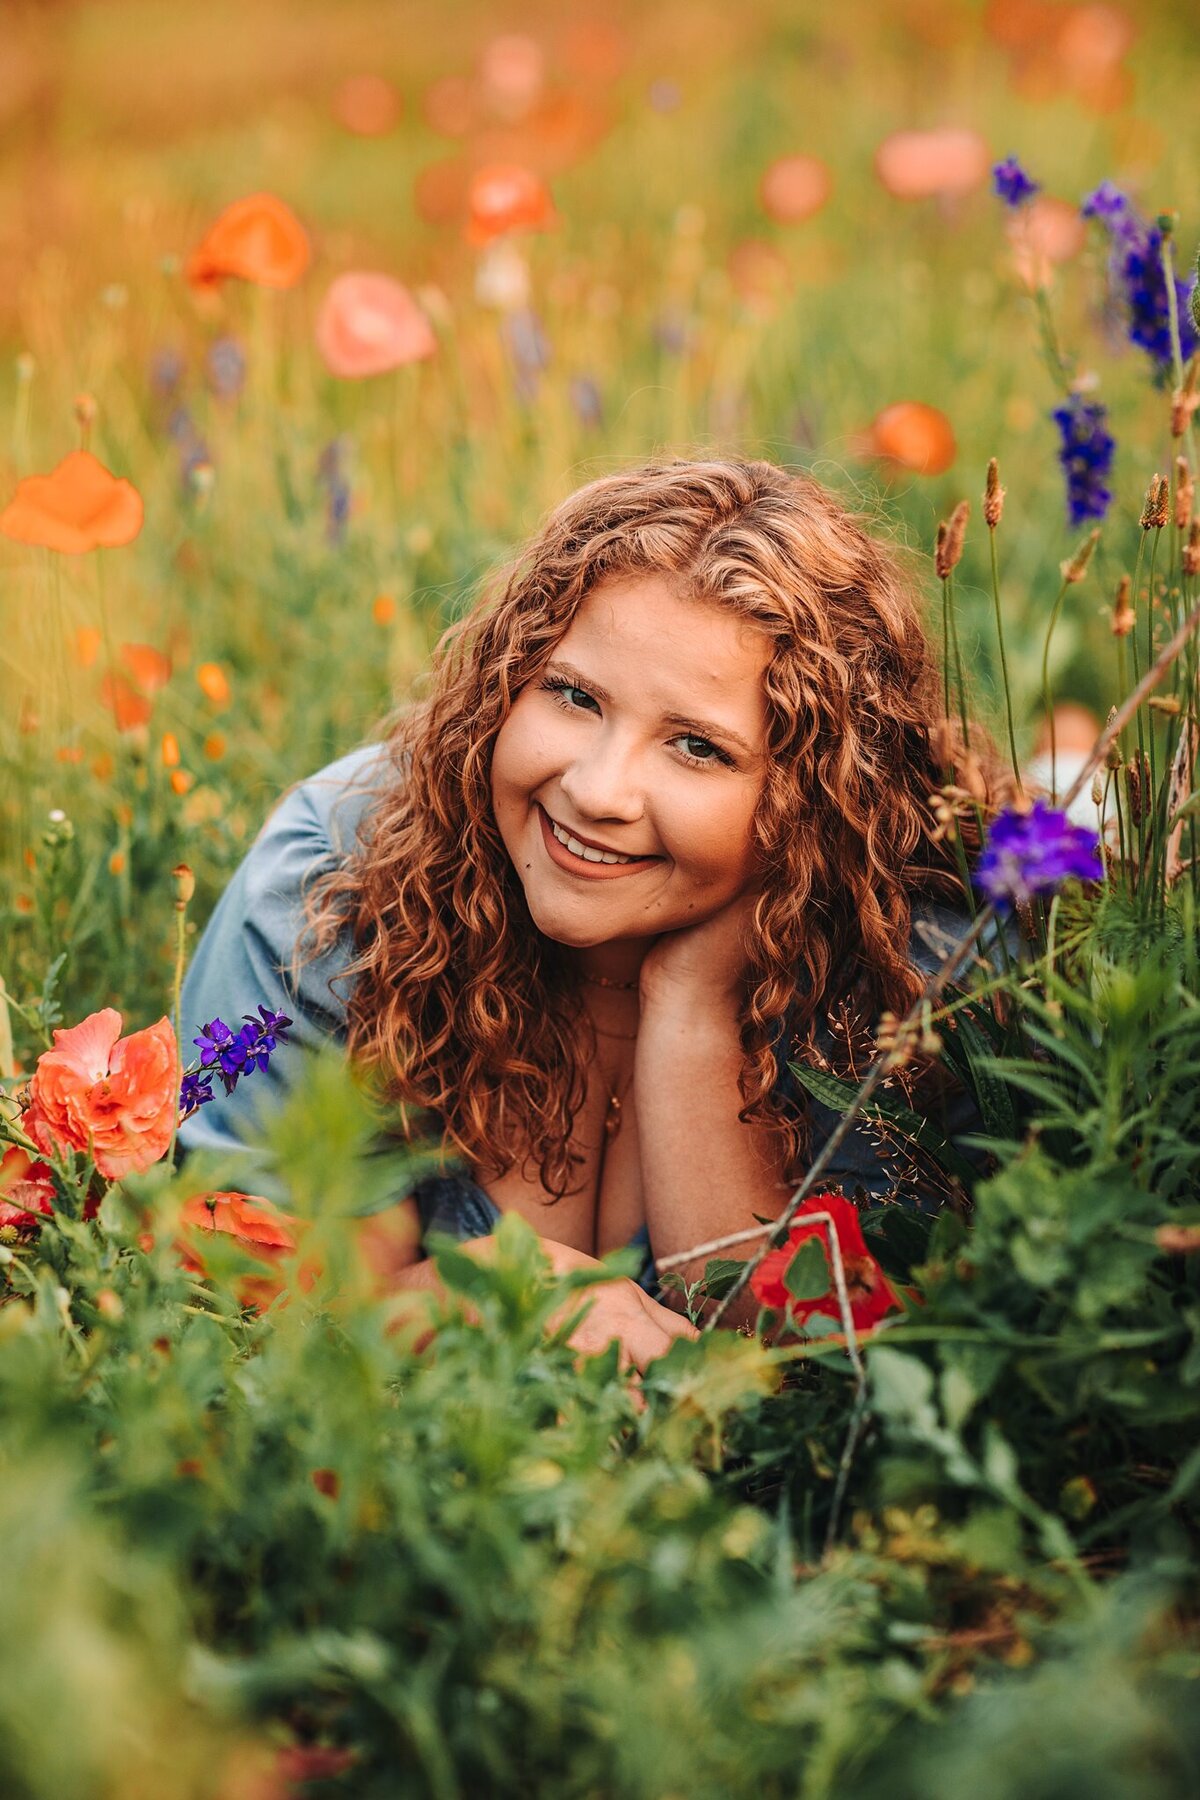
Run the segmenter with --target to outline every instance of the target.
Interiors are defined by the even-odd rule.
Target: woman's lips
[[[661,859],[655,857],[642,858],[632,862],[610,864],[590,862],[573,854],[555,838],[545,809],[538,803],[537,810],[544,843],[551,860],[564,871],[586,879],[607,879],[630,875],[645,871]]]

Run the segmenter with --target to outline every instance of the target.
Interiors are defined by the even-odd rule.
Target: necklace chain
[[[601,987],[626,991],[633,991],[640,986],[638,980],[627,982],[616,981],[597,975],[593,975],[581,971],[581,977],[584,981]]]

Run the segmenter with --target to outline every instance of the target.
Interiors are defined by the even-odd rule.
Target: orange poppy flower
[[[321,356],[332,373],[343,378],[361,378],[385,372],[434,354],[437,342],[428,321],[405,286],[384,274],[350,270],[334,280],[321,306],[316,323],[315,338]]]
[[[783,224],[799,223],[811,217],[825,205],[832,191],[832,179],[826,164],[812,155],[799,154],[778,158],[767,168],[760,182],[759,193],[761,204],[770,217]]]
[[[939,196],[960,197],[979,187],[987,178],[991,162],[988,144],[978,132],[967,128],[943,127],[925,131],[903,130],[891,133],[876,149],[875,171],[888,192],[900,199],[918,199]]]
[[[129,481],[114,477],[89,451],[73,451],[48,475],[29,476],[19,481],[14,497],[0,514],[0,531],[11,539],[77,555],[98,547],[116,547],[133,541],[144,523],[141,495]]]
[[[947,417],[935,407],[919,402],[904,401],[893,404],[879,413],[869,429],[867,447],[870,452],[908,470],[927,475],[937,475],[948,469],[956,459],[957,447],[953,430]]]
[[[149,722],[153,711],[151,699],[136,689],[123,675],[110,672],[103,677],[99,690],[101,700],[106,707],[110,708],[118,731],[124,733],[136,730]]]
[[[557,221],[550,194],[541,178],[530,169],[516,163],[492,163],[476,171],[469,185],[467,199],[469,218],[466,238],[474,245],[481,246],[513,230],[547,230]]]
[[[197,682],[206,699],[217,708],[222,709],[228,705],[231,695],[230,683],[222,666],[215,662],[202,662],[196,669]]]
[[[426,91],[423,101],[423,111],[426,122],[438,135],[459,138],[467,136],[475,123],[476,111],[476,95],[474,85],[463,76],[451,75],[435,80]]]
[[[185,276],[194,286],[208,286],[229,277],[268,287],[286,289],[297,285],[311,260],[308,237],[296,216],[278,197],[266,192],[253,194],[232,204],[221,213],[187,261]]]
[[[361,136],[381,136],[392,130],[400,119],[401,101],[395,87],[382,76],[371,72],[348,77],[339,84],[333,99],[333,115],[348,131]]]
[[[161,652],[152,646],[136,643],[127,643],[120,646],[121,658],[136,684],[147,694],[153,694],[168,683],[171,673],[170,660]]]
[[[118,1180],[131,1172],[142,1172],[167,1154],[178,1113],[177,1040],[166,1016],[148,1028],[121,1038],[122,1015],[105,1007],[72,1028],[55,1030],[53,1048],[40,1055],[30,1086],[30,1101],[22,1123],[32,1140],[47,1154],[57,1149],[91,1150],[97,1171],[107,1180]]]
[[[74,644],[75,659],[81,668],[90,668],[96,662],[102,642],[102,634],[98,628],[84,625],[76,629]]]
[[[443,225],[462,219],[466,214],[470,175],[468,164],[462,158],[455,156],[437,160],[420,169],[414,178],[413,199],[416,213],[426,224]]]
[[[180,1219],[188,1234],[178,1247],[182,1263],[186,1269],[206,1277],[207,1269],[199,1246],[203,1235],[219,1233],[234,1238],[252,1258],[264,1265],[264,1273],[241,1276],[235,1288],[240,1304],[263,1312],[283,1290],[283,1279],[273,1266],[296,1251],[301,1224],[263,1198],[234,1192],[217,1192],[191,1196],[184,1204]],[[318,1272],[314,1264],[305,1263],[298,1272],[299,1284],[306,1290],[312,1287]]]

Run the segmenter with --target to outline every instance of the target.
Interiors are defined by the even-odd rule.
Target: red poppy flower
[[[541,178],[531,170],[519,164],[494,163],[480,168],[472,177],[467,194],[469,219],[467,234],[469,243],[480,246],[513,230],[545,230],[555,223],[556,217],[549,192]]]
[[[23,1233],[36,1230],[40,1216],[49,1216],[53,1212],[54,1190],[50,1168],[44,1163],[34,1159],[20,1146],[10,1146],[0,1160],[0,1230],[7,1228]]]
[[[218,217],[188,260],[185,273],[190,284],[206,287],[226,278],[235,278],[266,287],[285,289],[295,286],[304,275],[310,260],[309,240],[295,213],[272,193],[256,193],[231,204]]]
[[[334,280],[323,302],[316,322],[315,337],[321,356],[332,373],[343,378],[361,378],[385,372],[434,354],[437,341],[426,317],[405,287],[385,274],[350,270]]]
[[[152,701],[119,674],[109,673],[102,678],[99,690],[102,703],[112,711],[117,730],[122,733],[134,731],[147,724],[152,714]]]
[[[871,1330],[888,1311],[899,1308],[901,1303],[865,1242],[855,1206],[840,1196],[830,1193],[810,1195],[799,1208],[797,1217],[815,1213],[829,1213],[841,1253],[852,1321],[857,1331]],[[831,1269],[829,1290],[816,1298],[797,1299],[787,1289],[784,1277],[798,1249],[810,1238],[817,1235],[827,1247],[828,1227],[821,1222],[792,1225],[785,1245],[768,1253],[750,1278],[751,1289],[761,1304],[787,1314],[794,1322],[807,1322],[814,1313],[838,1319],[840,1311]]]
[[[153,694],[168,683],[171,673],[171,663],[167,656],[152,646],[138,643],[125,643],[120,646],[121,659],[139,688],[146,694]]]
[[[19,481],[15,495],[0,515],[0,531],[11,539],[77,555],[98,547],[114,547],[130,543],[142,530],[143,506],[140,494],[129,481],[114,477],[89,451],[72,451],[50,474],[26,477]]]

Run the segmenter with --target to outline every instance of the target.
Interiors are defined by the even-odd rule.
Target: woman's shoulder
[[[329,855],[340,860],[352,851],[373,802],[396,780],[397,766],[388,743],[372,743],[355,749],[290,787],[268,816],[254,846],[278,845],[292,837],[302,837],[310,846],[317,842]]]

